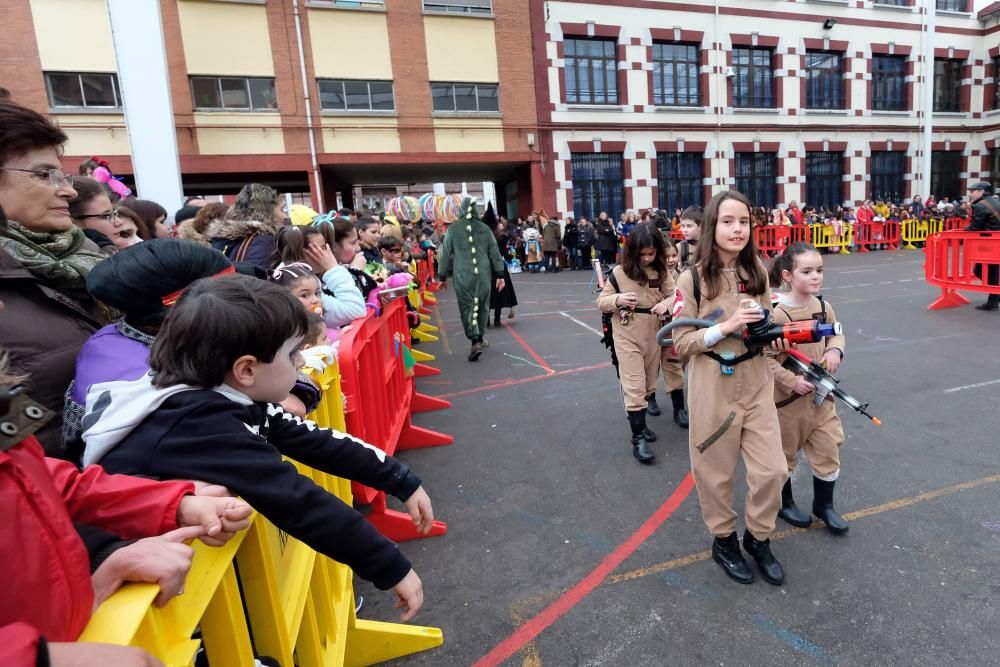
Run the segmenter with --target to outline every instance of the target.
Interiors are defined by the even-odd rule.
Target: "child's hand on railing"
[[[177,526],[201,526],[205,533],[199,537],[207,546],[222,546],[238,532],[249,526],[249,518],[252,512],[250,505],[239,499],[228,497],[194,496],[186,496],[180,502],[177,513]]]
[[[412,519],[414,524],[418,531],[425,535],[429,534],[434,522],[433,510],[430,498],[421,485],[404,503],[405,506]]]
[[[418,612],[422,608],[423,602],[422,582],[412,568],[405,577],[394,587],[399,599],[396,605],[396,609],[406,609],[401,614],[400,619],[405,622],[411,620]]]

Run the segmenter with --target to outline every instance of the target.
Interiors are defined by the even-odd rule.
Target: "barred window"
[[[904,151],[873,151],[870,159],[871,199],[898,203],[904,200],[904,178],[906,171],[906,156]]]
[[[990,150],[991,165],[990,172],[990,182],[993,187],[993,192],[1000,192],[1000,148],[995,148]]]
[[[214,76],[190,76],[190,83],[195,110],[278,110],[277,101],[273,78]]]
[[[759,48],[739,47],[733,49],[732,56],[735,76],[733,82],[733,107],[744,108],[772,108],[776,106],[773,70],[773,51],[769,48]]]
[[[807,152],[805,169],[806,183],[806,203],[818,208],[824,207],[832,211],[843,202],[843,154],[835,152],[818,151]]]
[[[960,199],[963,193],[961,187],[962,151],[933,151],[931,163],[931,194],[938,200],[944,197],[954,200]]]
[[[567,103],[594,104],[618,104],[617,77],[617,45],[614,40],[579,38],[569,38],[564,41],[564,54],[566,87],[565,96]]]
[[[992,110],[1000,110],[1000,79],[1000,57],[992,58],[993,71],[994,89],[992,99]]]
[[[806,79],[806,108],[811,109],[845,109],[845,101],[841,54],[832,52],[807,52],[805,73]]]
[[[961,67],[964,61],[952,59],[936,59],[934,65],[935,73],[934,86],[934,112],[960,112]]]
[[[753,206],[773,207],[777,200],[777,155],[773,153],[737,152],[735,156],[736,189],[747,197],[751,202]]]
[[[910,0],[874,0],[874,4],[888,5],[895,6],[909,6]]]
[[[332,79],[321,79],[317,81],[321,109],[326,110],[351,111],[391,111],[395,109],[392,81],[370,80]]]
[[[905,56],[874,56],[872,66],[872,109],[884,111],[899,111],[906,110],[907,106],[905,91]]]
[[[492,14],[492,0],[424,0],[423,5],[424,11],[433,12],[486,15]]]
[[[699,102],[698,49],[696,45],[673,43],[654,43],[652,48],[654,99],[656,105],[683,106],[697,106]]]
[[[936,0],[936,7],[938,10],[959,12],[968,12],[968,0]]]
[[[46,72],[45,77],[50,109],[77,108],[121,109],[120,91],[116,73],[82,73]]]
[[[571,174],[573,191],[574,213],[577,218],[584,217],[595,220],[601,211],[605,211],[614,219],[625,210],[624,201],[624,158],[622,153],[572,153],[571,158]]]
[[[677,208],[684,209],[690,205],[703,205],[703,154],[694,152],[682,152],[678,153],[657,153],[658,208],[672,213]]]

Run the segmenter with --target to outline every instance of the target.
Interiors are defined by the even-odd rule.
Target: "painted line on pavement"
[[[561,376],[574,374],[608,367],[612,366],[610,362],[603,362],[594,365],[558,371],[552,373],[524,378],[507,380],[504,381],[449,393],[433,396],[436,398],[448,399],[461,396],[515,386]]]
[[[546,371],[550,375],[556,372],[524,339],[512,328],[508,324],[504,323],[503,326],[511,335],[529,354],[537,363],[539,367]]]
[[[565,317],[571,321],[579,325],[585,329],[597,335],[602,336],[604,335],[603,332],[574,317],[570,315],[564,311],[560,311],[559,314]]]
[[[950,388],[943,390],[943,393],[952,393],[964,390],[988,386],[996,384],[1000,384],[1000,378],[995,380],[987,381],[974,384],[959,386]]]
[[[527,644],[572,609],[606,580],[610,573],[645,542],[677,509],[694,488],[694,480],[689,472],[671,495],[630,537],[607,556],[587,575],[542,611],[520,626],[509,636],[476,662],[472,667],[496,667],[522,649]]]

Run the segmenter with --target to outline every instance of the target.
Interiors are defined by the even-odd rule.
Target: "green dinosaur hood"
[[[459,214],[459,220],[466,220],[471,219],[480,220],[480,217],[475,199],[471,197],[465,197],[460,205]]]

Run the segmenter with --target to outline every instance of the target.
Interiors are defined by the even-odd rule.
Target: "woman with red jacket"
[[[85,627],[95,607],[125,581],[160,582],[159,604],[181,592],[192,552],[182,541],[199,537],[208,544],[219,545],[248,525],[250,506],[234,498],[193,497],[194,486],[186,482],[162,482],[105,473],[98,465],[79,471],[67,461],[47,458],[33,435],[52,414],[5,380],[0,356],[0,517],[0,561],[13,576],[6,578],[0,612],[0,664],[11,667],[70,664],[157,665],[157,661],[139,649],[110,645],[74,643]],[[143,538],[174,531],[155,540],[141,540],[115,552],[91,575],[88,554],[74,527],[73,521],[101,528],[125,538]]]

